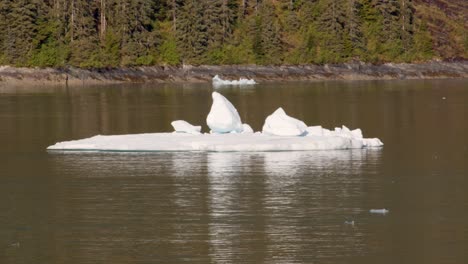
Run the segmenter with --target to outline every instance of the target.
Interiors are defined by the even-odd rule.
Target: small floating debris
[[[241,78],[238,80],[226,80],[222,79],[217,75],[215,75],[212,80],[213,86],[218,87],[216,86],[231,85],[239,85],[237,86],[246,85],[253,85],[257,84],[254,79],[251,79]]]
[[[348,225],[354,226],[355,222],[354,220],[347,220],[344,222],[347,226]]]
[[[369,212],[373,214],[385,214],[389,213],[389,210],[387,209],[370,209],[370,211]]]
[[[17,242],[13,243],[9,246],[14,247],[15,247],[19,248],[20,246],[20,242]]]

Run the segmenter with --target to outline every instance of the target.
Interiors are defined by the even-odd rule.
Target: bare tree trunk
[[[55,16],[58,18],[60,14],[60,1],[58,0],[54,0],[54,6]]]
[[[106,0],[100,0],[101,7],[100,14],[100,36],[101,40],[105,38],[106,29],[107,25],[106,16]]]
[[[177,24],[176,11],[177,7],[176,0],[172,0],[172,13],[173,27],[174,33],[177,29],[177,26],[176,22]]]
[[[227,32],[227,25],[229,20],[227,12],[227,0],[223,0],[222,4],[222,8],[223,18],[222,25],[223,35],[222,42],[224,45],[224,41],[227,35],[226,30]]]
[[[405,31],[405,0],[402,0],[402,13],[401,11],[402,15],[402,30]]]
[[[75,0],[72,0],[71,5],[71,23],[70,21],[71,25],[70,30],[71,38],[71,42],[73,42],[74,38],[74,30],[75,24],[74,26],[75,12]]]
[[[246,0],[242,0],[241,3],[241,17],[244,17],[246,14]]]

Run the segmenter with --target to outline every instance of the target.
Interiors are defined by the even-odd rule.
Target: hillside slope
[[[468,57],[468,1],[464,0],[415,0],[416,16],[423,21],[425,21],[431,34],[433,42],[433,48],[440,57],[445,58]]]
[[[41,1],[37,0],[0,0],[0,65],[52,67],[110,68],[134,66],[202,64],[217,65],[241,65],[250,64],[265,65],[345,63],[358,61],[371,63],[400,62],[420,62],[438,59],[459,59],[468,58],[468,1],[464,0],[196,0],[72,0]]]

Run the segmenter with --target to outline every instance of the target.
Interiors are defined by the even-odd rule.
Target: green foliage
[[[80,67],[113,67],[163,64],[168,65],[193,64],[272,64],[337,63],[355,60],[377,63],[389,61],[419,61],[431,59],[435,56],[446,57],[468,57],[468,37],[464,20],[445,12],[442,7],[409,0],[266,0],[259,1],[217,0],[59,0],[50,1],[30,0],[7,1],[0,0],[0,63],[21,66],[58,67],[69,65]]]
[[[121,41],[119,37],[113,30],[114,29],[108,29],[105,36],[104,40],[102,41],[100,55],[100,60],[101,62],[104,67],[115,67],[119,66],[120,62],[120,41]]]
[[[275,12],[274,6],[266,0],[259,7],[258,16],[255,18],[252,29],[253,33],[253,52],[255,55],[257,64],[280,64],[282,60],[283,43],[280,37],[281,36],[280,27]]]
[[[249,40],[244,40],[238,45],[226,45],[224,48],[224,61],[222,61],[222,64],[253,64],[255,61],[255,55],[253,52],[252,47],[252,43],[249,42]]]
[[[434,55],[432,39],[430,33],[428,32],[426,24],[422,23],[417,31],[415,32],[414,37],[414,46],[412,52],[413,56],[415,60],[426,60],[431,59]]]
[[[174,38],[168,38],[170,39],[166,39],[158,48],[159,52],[160,62],[164,64],[171,65],[179,65],[180,63],[180,55],[178,51],[177,50],[177,46],[176,42]]]
[[[68,53],[66,46],[58,44],[56,40],[51,40],[42,44],[33,54],[29,63],[29,65],[37,66],[42,67],[57,67],[64,66]]]

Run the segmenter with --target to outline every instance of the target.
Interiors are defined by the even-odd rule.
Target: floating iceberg
[[[336,128],[332,131],[318,126],[307,126],[304,122],[289,116],[280,108],[267,118],[263,127],[263,133],[258,132],[254,133],[253,129],[247,124],[243,124],[235,107],[223,96],[216,92],[212,92],[213,104],[207,118],[207,124],[211,130],[212,134],[201,134],[201,127],[192,125],[185,121],[178,120],[171,123],[177,133],[159,133],[104,136],[100,135],[85,139],[57,143],[48,147],[48,150],[75,151],[109,151],[132,152],[167,151],[284,151],[328,150],[381,147],[383,143],[377,138],[363,138],[361,129],[351,130],[344,126]]]
[[[176,132],[193,134],[198,135],[196,134],[201,134],[201,126],[194,126],[187,122],[183,120],[178,120],[171,122],[171,124]]]
[[[211,109],[206,119],[208,127],[210,128],[213,133],[228,133],[235,132],[239,133],[243,131],[243,126],[239,115],[235,107],[223,96],[216,92],[212,92],[213,103]]]
[[[389,213],[389,210],[387,209],[370,209],[370,211],[368,212],[375,214],[385,214]]]
[[[254,79],[249,79],[241,78],[238,80],[225,80],[221,79],[218,75],[215,75],[212,80],[213,86],[218,87],[216,86],[232,85],[236,85],[240,86],[245,85],[255,85],[256,83]]]
[[[369,147],[380,147],[381,145],[374,142],[367,142],[363,140],[333,136],[307,136],[299,137],[295,136],[287,137],[268,135],[261,133],[239,133],[217,134],[205,134],[195,135],[187,133],[154,133],[150,134],[142,134],[120,135],[104,136],[100,135],[85,139],[57,143],[47,149],[52,150],[89,151],[111,151],[134,152],[167,151],[274,151],[289,151],[322,150],[347,149]]]

